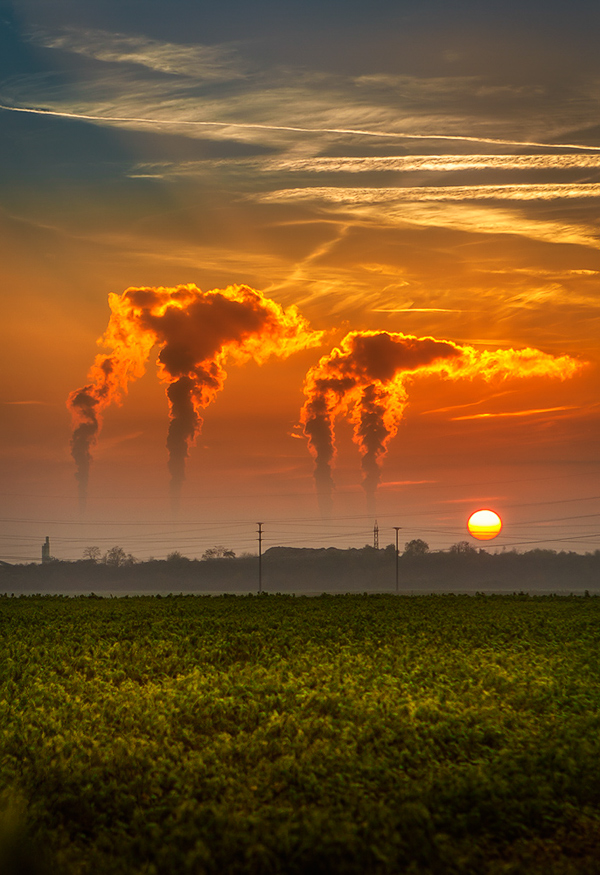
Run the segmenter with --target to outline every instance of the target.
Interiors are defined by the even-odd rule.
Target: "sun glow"
[[[487,509],[482,509],[472,513],[468,520],[467,527],[469,532],[476,540],[490,540],[496,537],[500,532],[502,528],[502,521],[498,514],[491,510]]]

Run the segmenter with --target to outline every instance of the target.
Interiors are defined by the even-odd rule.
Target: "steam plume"
[[[489,380],[496,376],[503,378],[542,376],[563,379],[571,377],[582,365],[568,356],[554,357],[535,349],[480,351],[472,347],[430,337],[418,337],[391,332],[353,331],[346,335],[340,344],[308,371],[303,390],[307,398],[301,413],[301,420],[315,464],[314,474],[321,513],[325,517],[331,512],[333,483],[332,466],[335,456],[334,424],[337,416],[346,415],[354,425],[354,439],[362,455],[363,483],[367,499],[368,512],[374,515],[376,490],[381,477],[381,463],[390,440],[396,433],[407,402],[407,385],[415,376],[438,373],[442,378],[454,380],[479,376]]]
[[[225,364],[240,364],[251,358],[261,364],[271,355],[285,356],[320,343],[321,333],[311,331],[294,306],[284,309],[261,293],[246,286],[231,286],[226,289],[203,292],[192,284],[168,288],[129,288],[121,295],[109,294],[111,314],[107,330],[99,342],[113,351],[98,356],[88,375],[88,384],[70,394],[67,404],[72,414],[74,429],[70,447],[77,466],[80,508],[85,508],[92,449],[101,427],[103,410],[112,403],[121,404],[129,382],[143,375],[152,347],[159,346],[158,362],[159,379],[166,384],[170,421],[167,442],[173,506],[176,510],[185,472],[185,459],[203,423],[200,411],[211,403],[222,388],[226,377]]]

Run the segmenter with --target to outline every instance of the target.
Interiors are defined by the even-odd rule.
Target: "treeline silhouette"
[[[19,595],[23,593],[103,593],[256,592],[258,588],[258,556],[246,554],[236,558],[231,550],[216,548],[206,551],[202,559],[189,559],[175,551],[165,560],[138,561],[121,548],[114,548],[100,558],[0,566],[0,593]],[[448,551],[430,552],[425,542],[418,540],[406,545],[407,550],[398,557],[398,589],[399,593],[454,592],[569,592],[600,591],[600,550],[587,554],[540,549],[520,553],[515,551],[495,553],[475,549],[467,542],[459,542]],[[262,589],[266,592],[331,592],[396,591],[396,558],[394,545],[378,550],[370,546],[349,549],[272,547],[262,554]]]

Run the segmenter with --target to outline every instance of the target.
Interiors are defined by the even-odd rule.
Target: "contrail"
[[[393,188],[339,187],[307,187],[278,190],[257,196],[261,202],[302,201],[318,200],[344,204],[372,204],[402,202],[434,202],[476,200],[512,200],[519,201],[594,198],[600,196],[600,183],[579,183],[535,184],[519,183],[502,185],[438,186],[397,187]]]
[[[34,108],[30,107],[17,107],[0,104],[0,110],[102,122],[129,122],[159,125],[172,125],[248,129],[314,134],[322,133],[345,134],[390,139],[424,140],[429,141],[434,140],[478,143],[509,146],[555,149],[569,149],[585,151],[600,151],[600,146],[565,143],[548,143],[462,135],[407,133],[390,131],[375,131],[363,129],[343,128],[306,128],[306,127],[233,122],[201,121],[136,117],[104,116]]]
[[[202,426],[200,411],[211,403],[224,386],[226,363],[240,364],[250,359],[262,364],[271,355],[286,357],[295,352],[319,344],[323,332],[313,332],[293,305],[286,310],[260,292],[245,286],[230,286],[226,289],[203,292],[192,284],[171,288],[157,287],[128,288],[122,295],[109,294],[111,315],[108,327],[100,342],[113,350],[108,354],[98,355],[88,375],[88,384],[70,393],[67,404],[72,414],[74,429],[70,448],[76,463],[81,512],[85,509],[92,450],[100,430],[103,412],[112,402],[120,404],[130,382],[143,375],[152,347],[158,346],[158,376],[166,386],[170,418],[167,441],[173,511],[177,511],[188,452]]]
[[[307,372],[304,389],[306,399],[300,418],[315,464],[314,474],[321,514],[326,517],[331,513],[333,484],[332,467],[335,456],[335,419],[345,414],[354,425],[354,439],[362,455],[363,481],[369,514],[375,514],[375,495],[381,473],[381,464],[390,441],[396,433],[408,400],[407,386],[416,376],[434,374],[450,380],[481,378],[540,377],[569,378],[582,367],[582,363],[568,356],[555,357],[535,349],[480,351],[471,346],[429,337],[419,337],[390,332],[352,331],[335,348]]]

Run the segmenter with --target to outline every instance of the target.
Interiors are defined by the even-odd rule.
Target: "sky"
[[[377,521],[380,545],[421,537],[438,550],[465,539],[469,513],[486,506],[501,514],[504,530],[485,549],[600,549],[599,405],[600,267],[600,57],[596,49],[600,10],[596,0],[453,3],[408,0],[269,2],[170,0],[1,0],[0,5],[0,265],[3,318],[0,400],[0,559],[11,562],[39,560],[46,535],[56,558],[78,559],[88,545],[121,546],[142,560],[176,550],[193,558],[218,543],[239,553],[256,550],[257,521],[263,522],[264,545],[361,547],[372,542]],[[83,476],[72,435],[82,423],[88,462]]]

